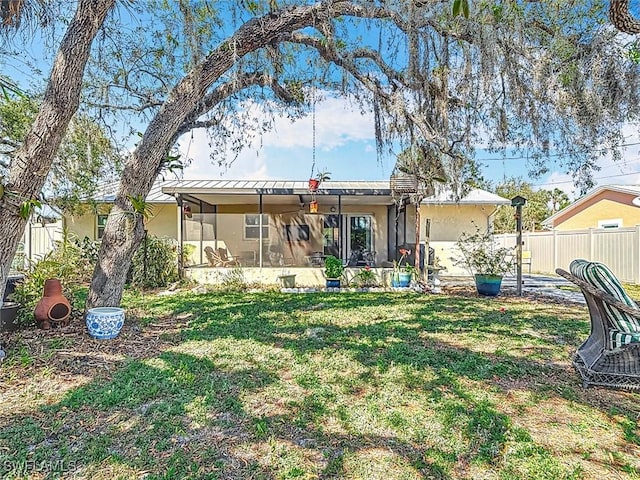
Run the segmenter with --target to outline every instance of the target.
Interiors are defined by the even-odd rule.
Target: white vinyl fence
[[[54,249],[57,242],[62,240],[63,234],[62,221],[58,221],[54,223],[36,223],[28,222],[17,253],[13,263],[11,267],[20,268],[26,264],[27,260],[34,261],[40,260],[49,252]]]
[[[523,233],[523,250],[531,251],[531,273],[554,273],[557,267],[568,270],[569,263],[576,258],[581,258],[606,264],[621,281],[640,284],[640,225],[629,228],[605,229],[594,229],[567,231],[558,231]],[[516,234],[501,234],[495,236],[502,246],[516,246]]]

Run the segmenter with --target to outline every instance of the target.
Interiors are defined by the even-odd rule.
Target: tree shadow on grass
[[[154,359],[131,361],[115,372],[109,381],[97,380],[70,392],[58,403],[44,407],[34,416],[19,416],[13,419],[12,425],[0,432],[0,477],[6,478],[20,472],[34,475],[36,467],[45,470],[52,466],[59,470],[46,473],[95,478],[100,477],[105,470],[127,478],[136,478],[139,471],[154,472],[148,478],[215,478],[221,469],[227,470],[233,478],[273,478],[269,471],[256,462],[247,462],[233,453],[250,435],[250,420],[244,412],[239,398],[242,393],[264,387],[275,380],[271,373],[259,368],[242,368],[231,371],[221,371],[210,359],[173,352],[164,352]]]
[[[0,432],[0,465],[26,465],[28,459],[53,462],[62,458],[82,466],[84,474],[107,468],[125,477],[144,470],[152,472],[152,478],[170,477],[253,478],[290,478],[309,468],[321,478],[344,478],[368,462],[381,462],[419,477],[464,478],[474,462],[493,468],[513,436],[533,467],[549,466],[560,476],[563,472],[547,451],[532,441],[526,430],[514,426],[498,406],[469,392],[468,381],[506,392],[512,380],[522,387],[575,401],[607,412],[616,407],[623,416],[618,422],[628,442],[638,444],[629,422],[638,406],[630,407],[620,399],[632,397],[615,392],[598,395],[581,391],[576,377],[568,377],[569,367],[512,355],[479,352],[451,341],[455,335],[517,333],[532,341],[553,343],[554,317],[548,314],[541,320],[516,311],[505,315],[492,308],[482,309],[472,299],[387,295],[340,295],[291,296],[247,295],[238,298],[206,296],[169,299],[162,302],[184,326],[171,334],[180,339],[138,359],[121,363],[109,378],[100,378],[69,393],[61,402],[29,415],[13,415],[10,428]],[[399,367],[402,373],[394,378],[398,389],[415,392],[427,398],[439,423],[464,440],[461,449],[429,441],[429,432],[402,440],[403,418],[384,408],[379,412],[393,434],[364,434],[353,429],[346,413],[332,407],[335,398],[325,392],[332,382],[297,377],[294,382],[303,389],[299,395],[284,400],[286,413],[259,415],[246,411],[246,397],[275,386],[294,360],[310,361],[319,356],[329,359],[343,354],[361,366],[360,377],[345,385],[349,398],[358,399],[358,389]],[[387,316],[374,310],[378,306],[399,307]],[[206,345],[201,355],[176,351]],[[262,345],[277,349],[274,353],[250,352]],[[336,431],[327,428],[327,420],[340,424]],[[566,327],[568,332],[580,332],[584,325]],[[520,332],[535,327],[540,336]],[[233,353],[233,349],[243,347],[248,353]],[[217,351],[227,339],[226,351]],[[392,452],[386,459],[382,452]]]

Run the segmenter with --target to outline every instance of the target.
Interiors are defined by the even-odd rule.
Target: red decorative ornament
[[[191,207],[187,204],[186,203],[183,207],[183,212],[186,218],[192,218],[192,212]]]

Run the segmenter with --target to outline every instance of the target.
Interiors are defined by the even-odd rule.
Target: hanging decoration
[[[312,164],[311,171],[308,184],[308,188],[311,193],[315,192],[318,188],[321,180],[314,176],[316,156],[316,102],[315,87],[312,87],[311,97],[312,111]]]
[[[310,213],[314,214],[317,213],[318,213],[318,201],[314,199],[314,200],[311,201],[309,205]]]
[[[191,207],[187,204],[186,203],[183,207],[183,212],[186,218],[192,218],[192,212]]]

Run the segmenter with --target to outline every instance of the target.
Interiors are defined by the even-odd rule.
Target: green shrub
[[[133,258],[130,274],[131,284],[138,287],[145,288],[164,287],[179,279],[177,266],[178,250],[176,241],[168,238],[161,238],[148,235],[140,245]]]
[[[325,258],[325,274],[326,278],[332,278],[330,279],[340,278],[344,271],[344,267],[341,260],[334,256],[330,255]]]
[[[379,284],[377,276],[374,270],[372,270],[368,265],[358,272],[355,276],[353,280],[356,285],[362,287],[373,287]]]

